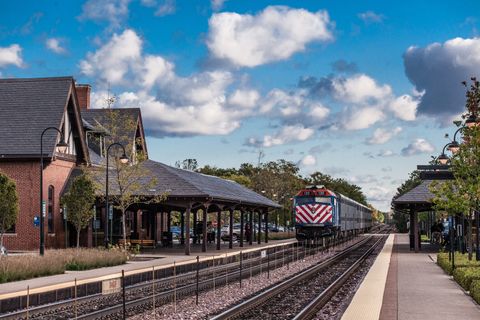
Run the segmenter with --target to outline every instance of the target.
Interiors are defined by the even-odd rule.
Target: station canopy
[[[207,202],[232,206],[269,209],[267,208],[280,208],[281,206],[275,202],[234,181],[174,167],[158,162],[151,160],[145,160],[140,164],[144,170],[142,178],[137,181],[141,186],[138,190],[137,196],[150,196],[167,195],[166,205],[169,201],[176,200],[177,205],[184,207],[177,201],[192,202]],[[109,187],[109,193],[112,195],[118,193],[118,187],[115,182],[113,169],[109,174],[110,178]],[[104,169],[94,168],[97,174],[93,175],[100,185],[105,185],[105,178]]]

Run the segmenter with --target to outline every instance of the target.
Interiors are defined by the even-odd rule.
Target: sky
[[[465,109],[465,89],[460,83],[480,74],[480,40],[478,36],[480,5],[479,1],[353,1],[137,0],[41,1],[2,1],[0,16],[0,78],[74,76],[77,82],[92,85],[92,107],[104,109],[107,96],[116,96],[114,107],[141,107],[150,158],[171,165],[186,158],[196,158],[200,166],[237,167],[242,163],[254,163],[285,159],[300,165],[302,176],[319,171],[360,185],[369,202],[381,210],[388,210],[396,189],[419,164],[427,164],[431,157],[439,155],[446,142],[445,133],[453,134],[455,128],[452,123]]]

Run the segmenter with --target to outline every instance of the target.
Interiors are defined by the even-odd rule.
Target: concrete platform
[[[296,242],[295,238],[285,240],[270,240],[268,244],[263,243],[259,245],[255,243],[251,245],[245,244],[242,249],[237,242],[232,249],[228,249],[228,243],[222,244],[221,250],[215,250],[215,245],[209,245],[206,252],[201,252],[201,245],[191,245],[191,256],[185,256],[183,246],[174,246],[170,248],[163,248],[148,250],[137,256],[145,258],[155,258],[147,261],[128,262],[127,264],[111,267],[100,268],[84,271],[68,271],[64,274],[43,277],[26,280],[0,284],[0,300],[6,299],[27,294],[27,286],[32,294],[39,293],[74,286],[76,280],[78,285],[111,279],[120,277],[123,269],[125,271],[125,275],[129,275],[149,271],[172,267],[174,262],[178,265],[191,263],[196,261],[196,256],[199,256],[201,261],[209,259],[220,259],[227,256],[236,255],[241,251],[245,253],[263,248],[270,247],[279,246]]]
[[[409,250],[408,235],[402,234],[396,234],[394,240],[391,236],[358,290],[341,320],[428,320],[432,319],[453,320],[480,320],[480,306],[469,296],[439,267],[435,263],[430,257],[432,249],[428,244],[422,244],[422,252],[415,254]]]

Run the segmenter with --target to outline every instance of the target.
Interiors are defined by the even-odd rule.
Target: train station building
[[[0,171],[16,182],[19,199],[19,214],[15,225],[4,235],[4,244],[8,250],[37,250],[40,243],[40,230],[38,223],[40,212],[44,213],[44,235],[46,248],[60,248],[74,245],[75,234],[73,226],[65,220],[61,204],[61,197],[66,191],[72,179],[84,168],[97,172],[105,173],[107,148],[116,141],[126,147],[130,159],[134,162],[140,152],[147,158],[139,164],[154,178],[154,184],[147,183],[137,190],[139,196],[146,200],[164,194],[164,201],[139,203],[130,206],[126,215],[125,225],[127,238],[138,243],[155,246],[171,244],[172,236],[170,229],[174,216],[180,224],[179,242],[185,246],[185,253],[190,254],[191,237],[197,243],[202,243],[202,251],[206,251],[208,240],[216,241],[216,248],[220,249],[221,221],[232,226],[236,216],[240,224],[240,247],[252,242],[252,237],[244,239],[244,231],[247,225],[255,228],[258,243],[263,239],[268,242],[268,215],[270,210],[280,207],[277,203],[235,182],[169,166],[149,159],[141,112],[139,108],[114,109],[90,109],[90,85],[77,85],[72,77],[54,77],[56,78],[0,79],[0,129],[2,137],[0,144]],[[99,180],[101,187],[94,209],[95,215],[90,224],[81,234],[81,245],[86,246],[104,245],[106,218],[110,219],[112,243],[117,243],[122,237],[121,212],[115,209],[108,218],[105,208],[105,180]],[[124,130],[118,140],[107,128],[105,121],[111,120],[110,114],[127,120],[135,125]],[[40,200],[40,160],[41,156],[43,160],[43,209]],[[63,135],[68,146],[64,153],[55,148]],[[215,230],[215,239],[209,239],[208,225]],[[110,185],[110,195],[115,195],[115,185]],[[229,247],[232,248],[232,235],[229,239]]]

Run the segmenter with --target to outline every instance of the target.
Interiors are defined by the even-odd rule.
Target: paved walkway
[[[480,306],[476,304],[470,296],[466,295],[460,287],[433,262],[429,246],[422,244],[422,252],[416,254],[409,251],[408,235],[402,234],[396,234],[392,254],[388,255],[392,248],[388,241],[358,290],[341,320],[348,320],[352,319],[359,320],[431,320],[435,319],[450,320],[480,320]]]
[[[127,264],[111,267],[101,268],[84,271],[67,271],[67,273],[63,274],[1,284],[0,287],[0,300],[27,294],[27,287],[29,287],[31,294],[75,286],[74,285],[76,279],[78,285],[120,277],[123,269],[126,275],[138,273],[155,270],[171,267],[174,262],[178,265],[196,262],[196,256],[200,256],[200,261],[215,258],[222,258],[226,256],[237,255],[241,251],[245,253],[267,247],[281,245],[296,242],[293,238],[286,240],[270,240],[268,244],[263,243],[259,245],[255,243],[251,246],[246,243],[242,249],[236,243],[234,249],[228,249],[228,243],[222,245],[221,250],[216,250],[214,245],[209,246],[206,253],[201,252],[201,245],[191,245],[191,256],[185,256],[183,247],[178,245],[171,248],[165,248],[153,250],[148,250],[144,253],[137,256],[145,258],[156,258],[148,261],[127,262]]]

